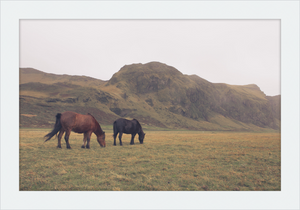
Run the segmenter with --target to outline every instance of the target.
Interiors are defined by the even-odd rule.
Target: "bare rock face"
[[[195,75],[184,75],[175,68],[159,62],[152,62],[145,64],[138,64],[126,65],[113,75],[108,82],[86,77],[47,74],[33,69],[20,69],[20,126],[29,125],[37,126],[41,125],[48,126],[56,113],[68,110],[75,111],[83,114],[95,112],[100,123],[109,124],[120,117],[137,118],[142,123],[153,126],[172,128],[182,128],[198,130],[253,130],[261,128],[280,129],[280,96],[268,97],[254,84],[241,86],[216,83],[212,83]],[[28,118],[29,114],[36,117]]]

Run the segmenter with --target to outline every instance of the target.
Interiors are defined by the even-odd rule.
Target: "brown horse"
[[[78,133],[84,133],[84,136],[82,148],[90,148],[90,138],[92,133],[94,132],[97,137],[97,140],[101,147],[105,147],[106,143],[105,142],[105,134],[96,120],[91,114],[84,115],[69,111],[67,111],[63,113],[58,113],[56,116],[56,122],[53,130],[44,137],[48,137],[45,141],[45,142],[49,140],[55,135],[59,132],[58,137],[58,143],[57,148],[61,148],[61,139],[64,133],[65,132],[66,132],[65,136],[66,146],[69,149],[71,149],[69,142],[69,138],[71,131]]]

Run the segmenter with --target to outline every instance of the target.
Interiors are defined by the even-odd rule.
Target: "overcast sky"
[[[272,96],[280,94],[280,20],[275,20],[20,20],[20,67],[31,67],[48,73],[78,75],[84,75],[104,80],[108,80],[125,65],[136,63],[147,63],[153,61],[157,61],[174,67],[184,74],[190,75],[195,74],[213,83],[225,83],[235,85],[257,84],[266,95]]]

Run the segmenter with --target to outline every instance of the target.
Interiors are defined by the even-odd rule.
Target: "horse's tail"
[[[117,125],[116,127],[117,122],[115,121],[114,120],[113,127],[113,137],[116,137],[117,133]]]
[[[43,137],[47,137],[47,140],[46,138],[45,142],[49,140],[55,135],[59,132],[62,127],[60,120],[61,116],[61,113],[58,113],[56,116],[56,121],[54,127],[52,131]]]

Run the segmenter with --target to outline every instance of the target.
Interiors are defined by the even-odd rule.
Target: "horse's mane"
[[[97,123],[98,121],[96,119],[92,114],[88,113],[87,115],[91,115],[89,116],[93,117],[93,118]],[[99,124],[100,123],[98,123],[98,124]]]
[[[103,131],[99,123],[96,119],[92,114],[88,113],[87,115],[89,115],[96,121],[94,122],[98,122],[95,124],[97,124],[102,132],[103,132]]]
[[[132,120],[136,121],[140,129],[140,131],[144,131],[142,129],[142,127],[139,122],[138,120],[134,119]]]
[[[95,118],[92,114],[88,113],[85,115],[89,115],[95,119]]]

